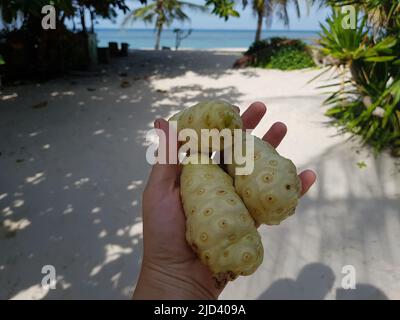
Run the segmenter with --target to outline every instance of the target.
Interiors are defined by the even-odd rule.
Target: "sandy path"
[[[400,231],[399,170],[394,160],[386,155],[376,158],[364,151],[359,151],[333,128],[325,125],[327,120],[320,105],[323,99],[313,84],[306,84],[318,71],[283,72],[251,69],[243,70],[228,69],[239,54],[231,52],[193,52],[134,52],[129,58],[117,60],[98,77],[73,77],[52,81],[39,86],[34,84],[7,88],[0,94],[0,207],[2,226],[0,230],[0,298],[127,298],[133,289],[139,269],[142,243],[141,232],[141,195],[149,167],[145,160],[145,134],[156,117],[164,117],[203,98],[225,98],[243,107],[253,100],[264,100],[269,107],[268,116],[255,131],[259,135],[275,121],[283,121],[290,127],[287,137],[279,149],[285,155],[292,158],[301,168],[312,167],[319,173],[319,180],[312,192],[304,198],[295,216],[278,228],[265,227],[261,229],[265,245],[265,261],[254,276],[240,279],[229,285],[221,298],[273,298],[280,297],[327,298],[376,297],[400,298]],[[55,265],[58,282],[55,290],[43,290],[40,286],[42,265]],[[352,265],[356,268],[358,289],[351,291],[340,290],[343,265]],[[126,78],[131,87],[121,89],[120,82]],[[359,169],[357,162],[365,162],[366,168]]]

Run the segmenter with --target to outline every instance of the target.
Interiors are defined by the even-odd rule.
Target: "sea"
[[[180,49],[208,49],[223,48],[227,49],[240,48],[248,48],[250,44],[254,41],[255,34],[255,30],[228,30],[194,29],[188,37],[181,41]],[[100,47],[108,46],[108,42],[124,42],[128,43],[130,49],[153,49],[155,42],[155,32],[151,29],[96,29],[96,31]],[[313,43],[319,36],[318,31],[279,30],[267,30],[262,33],[262,38],[280,37],[284,37],[292,39],[301,39],[307,43]],[[175,48],[176,36],[173,30],[167,29],[162,32],[161,39],[161,46]]]

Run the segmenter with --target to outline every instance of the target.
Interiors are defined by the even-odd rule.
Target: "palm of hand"
[[[213,284],[212,275],[208,267],[201,262],[188,244],[185,237],[186,227],[185,215],[182,207],[180,195],[179,185],[175,183],[174,185],[158,186],[157,190],[169,190],[166,192],[160,192],[156,190],[152,190],[152,186],[148,186],[144,196],[144,211],[150,214],[144,217],[145,234],[144,251],[144,258],[147,264],[156,265],[161,268],[163,268],[165,272],[181,278],[184,281],[192,280],[205,288],[213,297],[217,297],[219,292]],[[156,213],[161,212],[157,217],[152,217],[151,213]],[[154,236],[147,238],[146,234]],[[156,219],[158,223],[151,223]],[[151,196],[151,200],[146,198]]]

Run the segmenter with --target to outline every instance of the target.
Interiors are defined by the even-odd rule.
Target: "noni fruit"
[[[235,163],[227,165],[228,172],[233,177],[236,191],[242,199],[253,218],[257,224],[277,225],[294,213],[299,198],[301,193],[301,182],[297,174],[297,170],[292,161],[281,156],[278,153],[270,144],[254,136],[249,136],[254,138],[254,150],[246,151],[245,144],[247,133],[243,133],[242,140],[242,152],[253,152],[254,168],[250,174],[246,175],[236,175],[234,170],[238,167]]]
[[[183,129],[192,129],[196,132],[197,146],[199,152],[209,152],[223,150],[224,139],[219,139],[219,134],[223,129],[228,129],[230,135],[232,135],[232,129],[242,129],[242,121],[238,111],[235,108],[235,107],[227,102],[220,100],[215,100],[213,101],[203,101],[172,116],[168,121],[177,121],[177,131],[179,132]],[[213,149],[212,141],[209,136],[202,138],[201,131],[203,129],[216,129],[216,135],[217,141]],[[202,140],[199,143],[198,139]]]
[[[212,163],[206,154],[189,156],[187,164],[184,164],[181,175],[181,196],[186,219],[186,239],[203,263],[210,268],[219,286],[224,285],[228,280],[233,280],[240,275],[251,275],[263,261],[263,248],[260,236],[257,231],[254,221],[240,198],[235,191],[232,178],[217,165]],[[193,162],[202,159],[201,165]]]

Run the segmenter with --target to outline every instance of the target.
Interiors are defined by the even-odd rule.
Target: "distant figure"
[[[176,52],[178,50],[181,44],[182,40],[188,37],[189,37],[192,32],[192,29],[189,29],[186,33],[182,30],[178,28],[176,28],[172,31],[176,34],[175,48]]]
[[[320,263],[313,263],[305,266],[300,272],[296,280],[290,279],[283,279],[275,281],[258,299],[263,300],[320,300],[324,299],[325,297],[332,288],[335,281],[335,277],[330,267]]]

